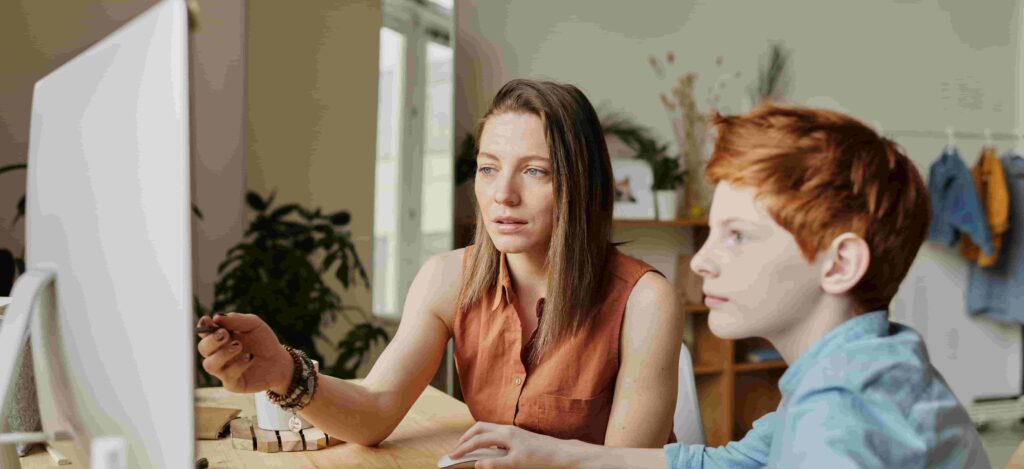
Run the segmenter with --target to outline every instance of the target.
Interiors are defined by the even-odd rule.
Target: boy
[[[931,214],[925,185],[911,162],[896,145],[849,116],[830,111],[762,105],[745,116],[715,117],[718,138],[705,175],[716,187],[709,219],[710,235],[690,265],[703,279],[711,331],[723,338],[765,337],[778,349],[789,366],[779,383],[783,398],[777,410],[759,419],[743,439],[718,448],[670,443],[661,450],[608,448],[538,435],[513,427],[478,423],[463,436],[451,458],[482,447],[498,446],[510,449],[506,457],[478,462],[477,467],[850,467],[990,467],[973,423],[930,361],[920,336],[910,328],[887,321],[887,309],[926,235]]]

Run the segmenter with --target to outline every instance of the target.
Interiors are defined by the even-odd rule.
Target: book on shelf
[[[781,360],[782,358],[779,352],[772,348],[758,348],[749,350],[746,354],[746,361],[750,363],[759,363],[776,360]]]

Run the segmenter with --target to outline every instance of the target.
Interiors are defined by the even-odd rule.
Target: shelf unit
[[[779,360],[752,363],[745,361],[749,350],[772,347],[767,341],[760,339],[727,340],[716,337],[710,330],[708,324],[709,309],[702,304],[684,304],[682,310],[687,317],[688,337],[687,344],[693,358],[695,379],[707,444],[713,448],[742,438],[752,427],[753,422],[777,407],[781,398],[777,383],[786,368],[785,361]],[[707,219],[680,219],[667,221],[649,220],[614,220],[615,228],[675,229],[684,228],[691,230],[695,248],[702,245],[708,234]]]

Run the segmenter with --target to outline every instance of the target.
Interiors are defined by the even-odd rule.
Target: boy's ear
[[[834,239],[826,253],[826,260],[822,267],[822,275],[821,284],[824,291],[833,294],[845,294],[858,284],[866,272],[871,261],[870,248],[862,238],[852,233],[847,232],[840,235]]]

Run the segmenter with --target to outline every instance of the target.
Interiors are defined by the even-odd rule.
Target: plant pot
[[[671,190],[659,190],[655,191],[655,197],[657,212],[657,216],[658,220],[673,220],[677,218],[678,202],[678,195],[675,189]]]

